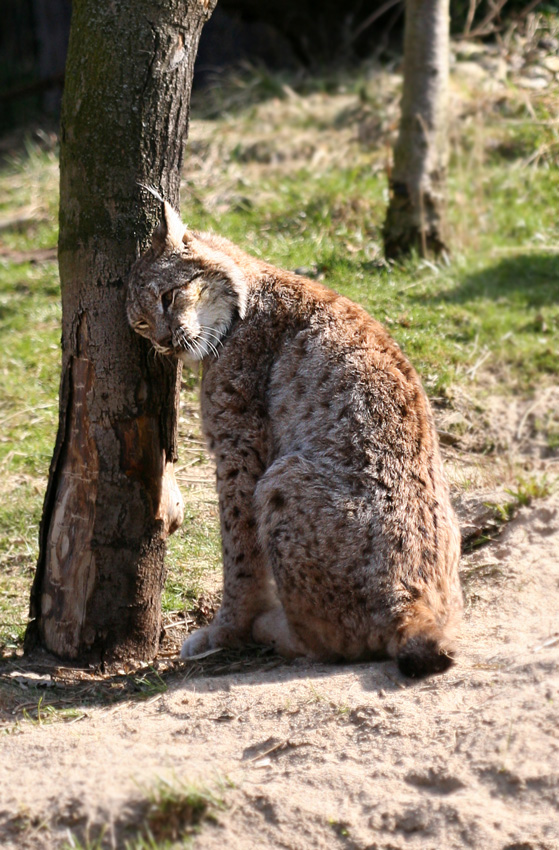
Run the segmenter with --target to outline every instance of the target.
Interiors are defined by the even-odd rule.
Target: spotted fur
[[[454,640],[463,605],[457,570],[460,546],[457,524],[450,502],[429,404],[415,370],[383,327],[357,305],[319,284],[257,260],[220,237],[188,231],[174,211],[166,204],[164,221],[154,235],[153,246],[135,265],[129,283],[128,314],[131,325],[163,353],[202,363],[201,407],[205,437],[216,462],[224,570],[223,604],[211,625],[190,635],[180,653],[185,658],[219,646],[238,646],[251,640],[271,645],[288,658],[300,655],[326,660],[353,660],[392,656],[406,676],[419,676],[442,671],[452,663]]]

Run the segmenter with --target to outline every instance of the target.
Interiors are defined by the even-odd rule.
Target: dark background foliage
[[[218,8],[203,32],[194,84],[203,85],[221,69],[237,65],[244,61],[274,69],[285,68],[313,69],[361,60],[372,54],[382,57],[383,53],[398,49],[402,35],[404,0],[347,0],[342,4],[337,0],[225,0],[219,0]],[[60,101],[71,12],[71,0],[3,0],[0,34],[0,131],[50,115],[56,121]],[[533,4],[525,0],[506,0],[502,9],[485,29],[489,36],[511,24]],[[472,0],[451,0],[451,27],[454,33],[463,33]],[[478,0],[470,29],[475,30],[486,18],[495,4],[489,0]],[[538,11],[558,10],[559,0],[537,3]]]

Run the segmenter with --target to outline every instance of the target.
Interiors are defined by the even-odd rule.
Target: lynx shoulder
[[[138,260],[130,275],[127,308],[130,325],[163,354],[202,363],[201,407],[205,437],[216,462],[224,572],[223,603],[212,624],[190,635],[181,651],[184,658],[212,648],[254,641],[268,644],[287,657],[302,655],[325,660],[353,660],[392,656],[406,676],[420,676],[445,670],[453,661],[455,635],[463,606],[458,574],[459,535],[445,480],[430,408],[416,372],[388,333],[358,305],[314,282],[255,259],[216,235],[190,232],[166,203],[163,222],[154,234],[152,247]]]

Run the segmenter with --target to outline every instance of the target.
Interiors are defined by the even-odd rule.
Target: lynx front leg
[[[221,452],[217,460],[217,479],[220,509],[224,584],[222,605],[213,622],[208,626],[195,632],[184,642],[181,652],[181,658],[190,657],[214,648],[238,646],[251,641],[252,623],[263,612],[277,604],[274,582],[264,560],[263,554],[257,538],[253,506],[253,494],[255,485],[262,473],[262,462],[254,449],[238,449]]]

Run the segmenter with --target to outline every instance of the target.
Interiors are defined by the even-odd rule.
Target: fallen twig
[[[545,641],[541,644],[533,648],[533,652],[538,652],[543,649],[550,648],[559,644],[559,635],[555,635],[557,636],[552,637]]]

